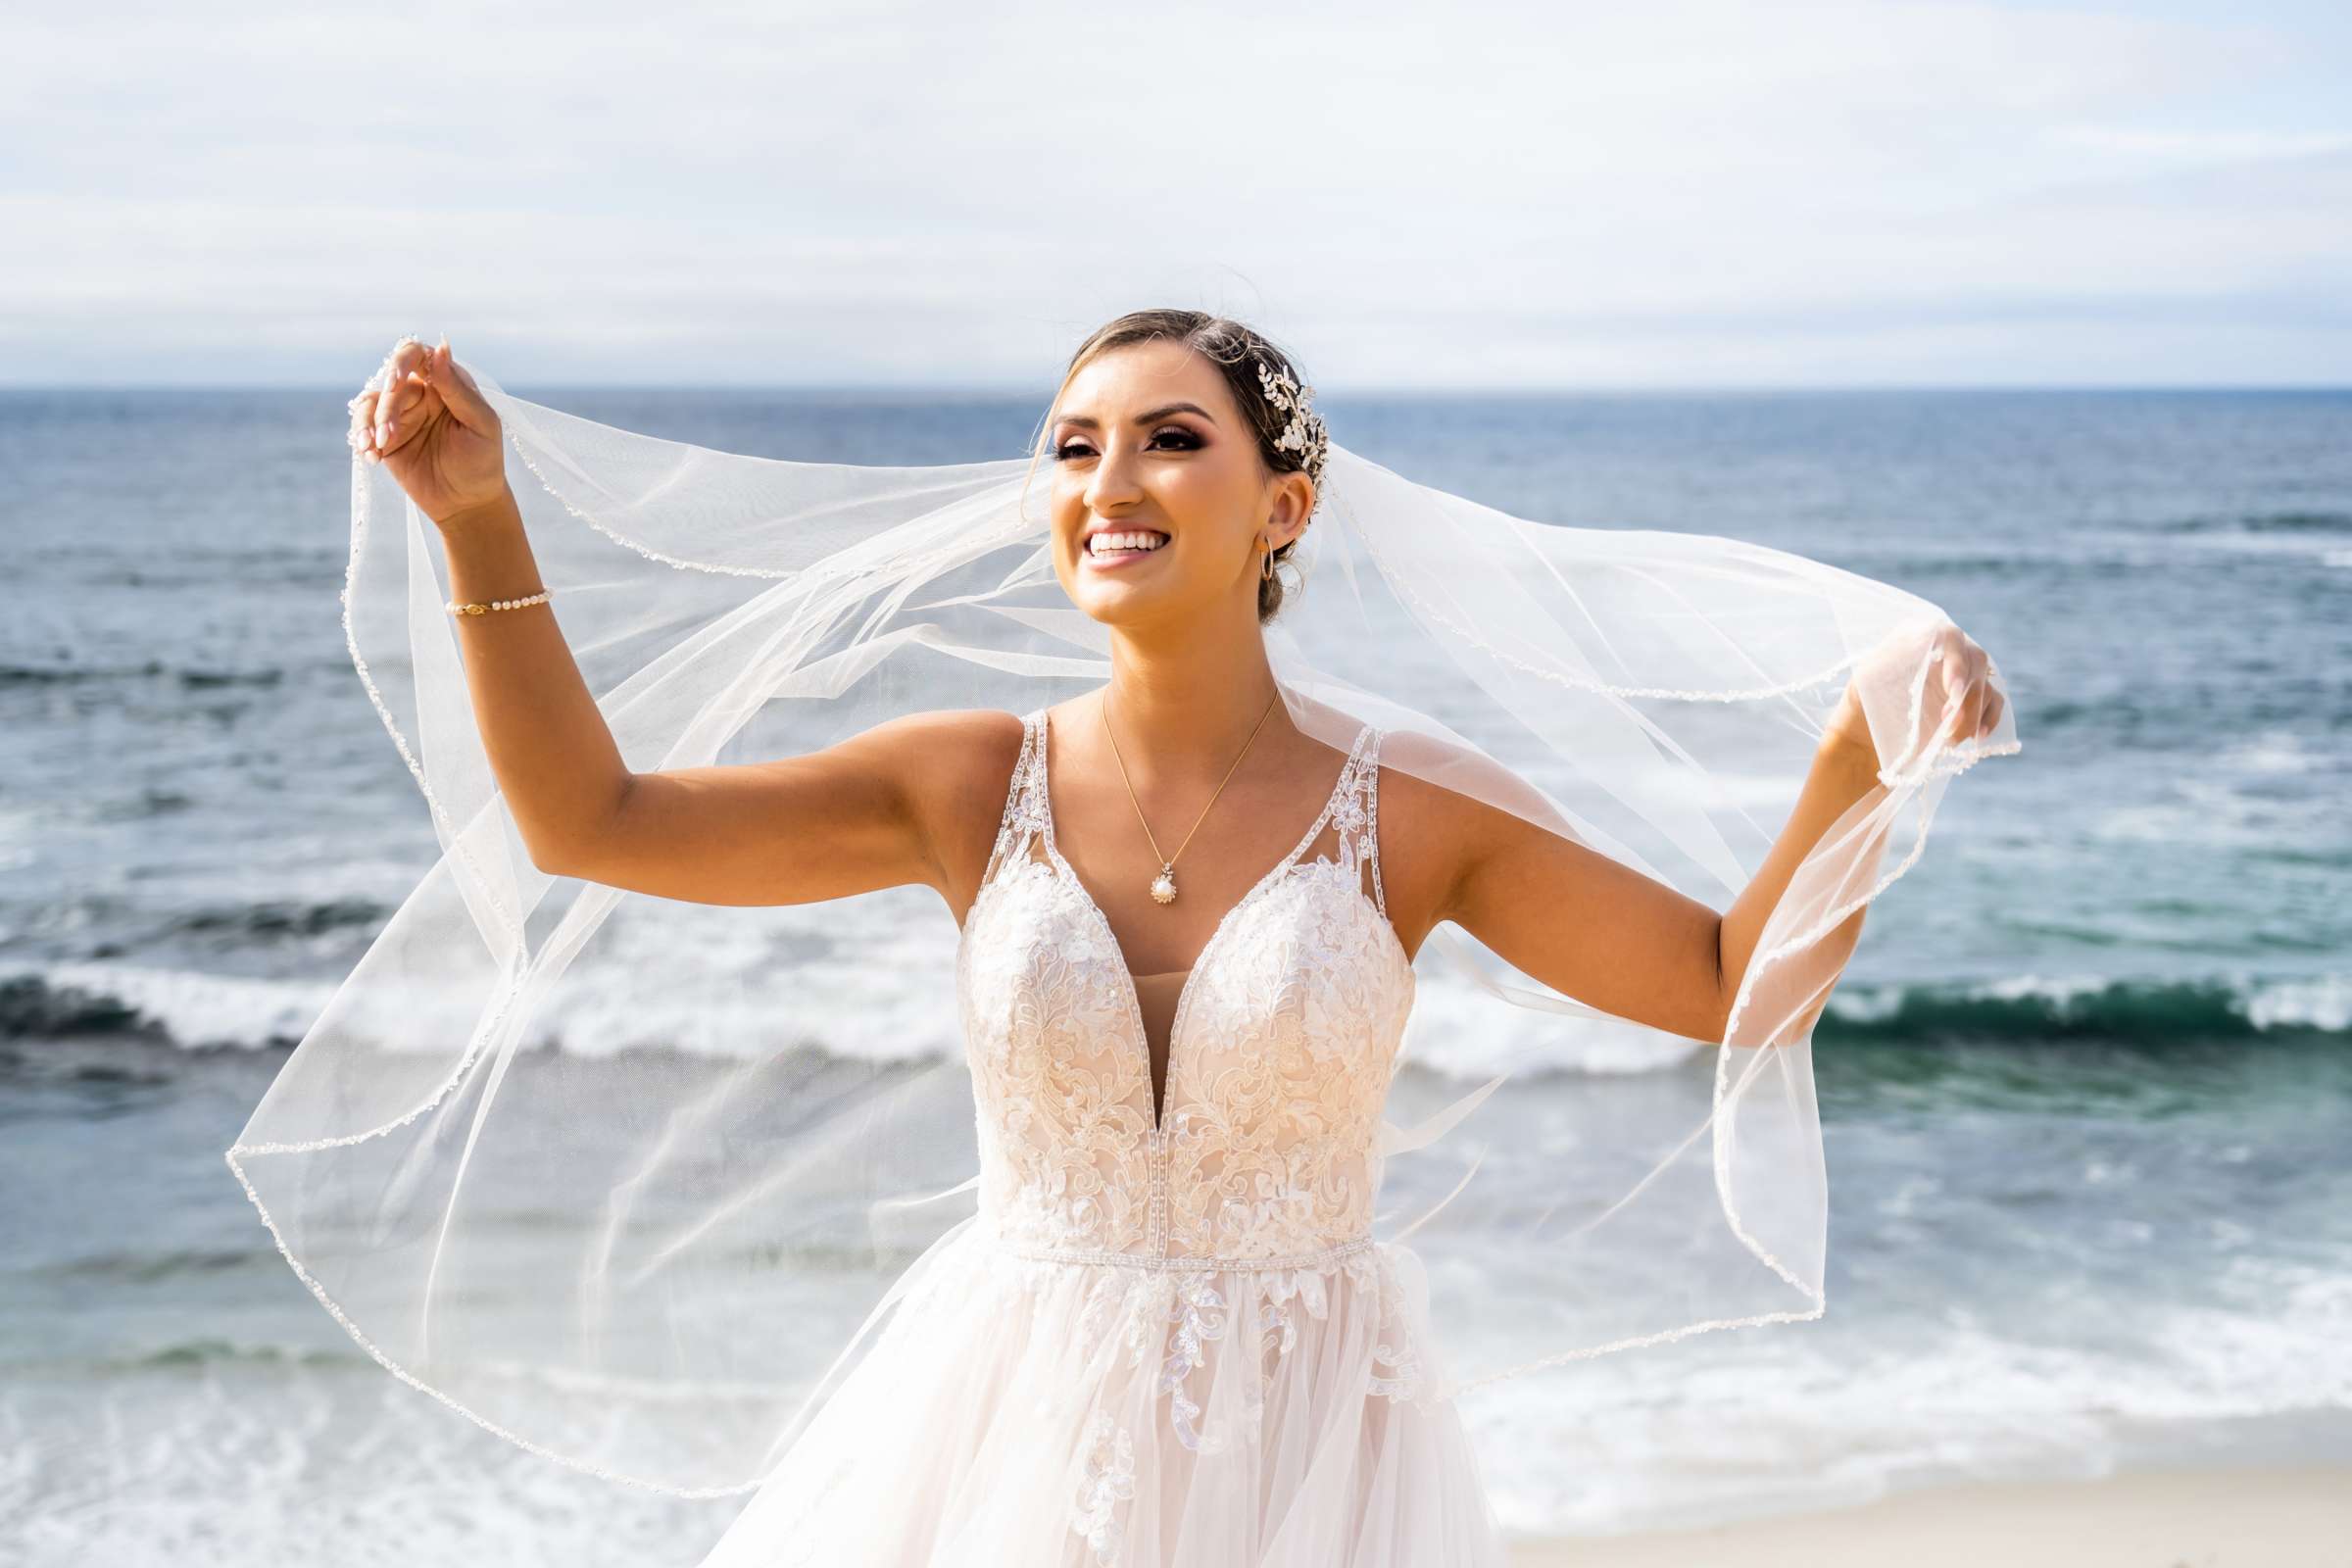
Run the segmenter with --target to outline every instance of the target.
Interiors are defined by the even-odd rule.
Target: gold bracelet
[[[461,603],[454,601],[447,602],[445,608],[452,614],[481,614],[491,611],[516,609],[547,602],[550,594],[544,589],[528,597],[510,600]]]

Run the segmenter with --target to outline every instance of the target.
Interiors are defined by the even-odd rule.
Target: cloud
[[[2346,379],[2352,238],[2341,30],[2212,5],[2184,18],[1952,4],[1355,5],[1321,16],[1218,3],[1150,11],[1055,1],[1003,22],[978,8],[894,5],[479,8],[418,3],[376,15],[286,6],[206,17],[168,8],[18,10],[0,28],[0,360],[10,380],[347,380],[402,329],[449,330],[506,378],[1034,384],[1087,326],[1138,303],[1186,303],[1244,314],[1300,350],[1324,386],[2004,380],[2103,381],[2119,364],[2158,381]]]
[[[2282,133],[2257,130],[2147,130],[2102,125],[2057,126],[2052,138],[2093,150],[2120,153],[2172,162],[2234,164],[2270,160],[2284,160],[2352,149],[2352,132]]]

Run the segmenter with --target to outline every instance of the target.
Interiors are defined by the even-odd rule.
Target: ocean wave
[[[157,675],[166,668],[160,660],[150,660],[141,664],[113,666],[91,665],[38,665],[0,663],[0,687],[15,685],[47,685]]]
[[[97,1252],[13,1270],[22,1277],[151,1283],[186,1275],[207,1275],[235,1270],[273,1271],[281,1265],[275,1250],[266,1247],[195,1247],[167,1249],[150,1252],[122,1251]]]
[[[2352,977],[2168,980],[2025,976],[1973,984],[1848,986],[1835,992],[1816,1031],[1819,1041],[1932,1042],[1942,1040],[2096,1040],[2150,1043],[2309,1036],[2341,1039],[2352,1035]]]
[[[2238,526],[2257,532],[2326,533],[2352,534],[2352,513],[2330,512],[2285,512],[2252,514],[2238,519]]]
[[[373,1361],[356,1348],[348,1350],[240,1344],[218,1338],[196,1338],[160,1347],[143,1353],[108,1358],[93,1370],[127,1372],[179,1368],[204,1368],[227,1365],[318,1368],[373,1366]]]
[[[266,665],[245,669],[197,665],[175,667],[152,658],[137,664],[66,664],[54,665],[0,663],[0,688],[12,685],[38,686],[100,681],[171,678],[190,690],[228,686],[274,686],[282,683],[288,672],[284,665]]]
[[[2352,976],[2165,979],[2024,976],[1987,981],[1897,984],[1848,983],[1834,993],[1815,1036],[1823,1044],[2100,1040],[2123,1043],[2352,1038]],[[292,1048],[331,999],[335,982],[256,979],[117,965],[63,964],[0,981],[0,1038],[134,1038],[176,1049]],[[635,1046],[612,1039],[606,1006],[588,1007],[569,1029],[560,1011],[537,1044],[598,1055],[652,1048],[711,1056],[689,1043],[724,1037],[707,1021],[743,1004],[699,1002],[689,993],[675,999],[671,1044],[645,1044],[664,1034],[650,1017],[638,1016]],[[1496,1069],[1491,1018],[1459,1014],[1433,986],[1416,1012],[1415,1067],[1447,1078],[1478,1079]],[[1581,1022],[1582,1046],[1558,1064],[1563,1070],[1642,1071],[1670,1065],[1699,1047],[1610,1020]],[[1511,1054],[1558,1037],[1559,1019],[1529,1014],[1536,1037],[1518,1039]],[[829,1054],[817,1042],[802,1039],[795,1052]],[[952,1054],[955,1043],[942,1038],[938,1054]]]
[[[275,900],[225,906],[196,908],[172,917],[167,928],[169,932],[261,940],[312,937],[342,929],[372,926],[386,919],[393,910],[377,901],[357,897],[320,901]]]
[[[2155,531],[2169,533],[2233,532],[2306,534],[2352,534],[2352,512],[2290,510],[2180,518],[2156,525]]]
[[[334,982],[260,979],[128,965],[63,963],[0,980],[0,1039],[35,1037],[56,1039],[138,1037],[180,1048],[292,1046],[298,1042],[333,995]]]

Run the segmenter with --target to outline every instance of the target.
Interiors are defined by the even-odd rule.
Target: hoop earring
[[[1261,580],[1273,580],[1274,576],[1273,549],[1269,546],[1261,557]]]

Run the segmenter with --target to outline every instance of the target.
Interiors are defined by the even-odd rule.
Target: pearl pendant
[[[1152,898],[1158,903],[1164,905],[1173,902],[1178,894],[1172,875],[1172,867],[1163,867],[1162,873],[1152,882],[1150,889]]]

